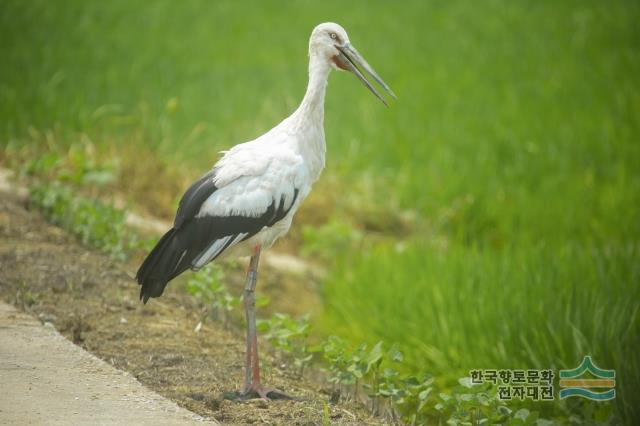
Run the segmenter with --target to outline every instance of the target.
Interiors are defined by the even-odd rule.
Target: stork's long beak
[[[340,53],[339,55],[340,63],[345,69],[354,73],[367,88],[379,99],[380,99],[386,107],[387,103],[380,93],[375,88],[365,77],[358,67],[363,68],[385,91],[395,99],[398,99],[391,89],[360,54],[349,42],[341,46],[336,46]]]

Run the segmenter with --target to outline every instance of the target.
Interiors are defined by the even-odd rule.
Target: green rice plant
[[[568,245],[560,248],[546,247],[492,251],[452,247],[447,253],[420,246],[408,247],[399,253],[392,247],[379,247],[356,256],[347,264],[339,263],[323,289],[327,311],[324,317],[324,328],[363,340],[381,339],[399,341],[405,359],[404,367],[408,373],[427,369],[443,383],[452,383],[473,368],[573,368],[586,353],[627,379],[618,383],[616,403],[619,417],[633,415],[636,384],[640,365],[633,349],[640,341],[638,322],[640,290],[636,284],[640,276],[640,250],[635,245],[596,247]],[[564,409],[560,402],[540,404],[540,414],[549,415]],[[575,405],[573,414],[581,416],[582,406]]]

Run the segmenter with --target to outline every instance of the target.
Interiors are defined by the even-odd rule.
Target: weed
[[[192,276],[187,283],[186,288],[187,292],[201,301],[205,308],[205,314],[207,310],[211,318],[215,320],[222,319],[225,328],[229,328],[231,320],[231,312],[240,305],[241,299],[234,296],[229,293],[224,283],[224,272],[217,264],[209,264],[197,273]]]
[[[459,379],[459,385],[444,392],[436,392],[433,378],[430,374],[414,375],[406,375],[399,373],[400,369],[406,370],[402,354],[395,344],[385,351],[383,342],[379,342],[369,349],[366,344],[361,344],[354,351],[345,340],[331,335],[322,345],[324,358],[331,373],[330,382],[344,386],[353,388],[352,399],[357,399],[360,389],[366,390],[372,413],[381,415],[381,398],[389,405],[390,416],[407,424],[437,424],[443,422],[454,425],[463,424],[503,423],[514,424],[531,424],[538,419],[537,412],[530,416],[528,410],[515,413],[498,399],[496,390],[490,383],[472,387],[469,378]]]
[[[330,426],[331,424],[330,411],[328,403],[324,403],[323,408],[322,426]]]
[[[310,329],[309,317],[306,315],[294,320],[289,314],[275,313],[270,319],[259,319],[257,322],[257,328],[262,334],[276,349],[279,353],[283,361],[291,363],[298,377],[302,377],[306,366],[312,361],[313,354],[309,347],[307,340]]]
[[[321,226],[304,226],[302,233],[303,241],[302,254],[308,256],[318,256],[322,259],[326,260],[331,259],[332,255],[339,252],[344,253],[355,247],[362,241],[363,235],[351,224],[333,217],[328,223]]]
[[[83,243],[105,251],[115,258],[123,260],[131,249],[140,245],[140,240],[127,231],[125,227],[125,212],[96,198],[90,198],[75,194],[71,188],[55,181],[50,183],[33,184],[30,189],[30,205],[41,211],[46,218],[53,223],[60,226],[78,236]]]
[[[333,384],[335,389],[336,386],[341,387],[341,385],[350,385],[355,383],[353,375],[349,370],[349,364],[350,358],[349,345],[347,341],[335,335],[330,335],[321,346],[323,356],[328,365],[330,373],[329,382]]]
[[[21,281],[18,289],[15,295],[15,304],[22,306],[23,310],[27,311],[30,307],[38,302],[38,294],[32,292],[27,284],[23,281]]]
[[[16,168],[20,177],[36,178],[42,181],[55,181],[78,188],[89,189],[93,190],[107,188],[113,188],[118,182],[120,171],[120,160],[116,157],[103,158],[98,154],[99,148],[84,135],[80,136],[80,141],[67,146],[56,141],[52,134],[42,135],[34,131],[29,145],[22,147],[7,147],[5,154],[9,154],[10,165]],[[48,149],[43,151],[41,146],[46,145]]]

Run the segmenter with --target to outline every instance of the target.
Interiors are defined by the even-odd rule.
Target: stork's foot
[[[240,395],[239,399],[246,400],[260,398],[267,401],[276,400],[297,400],[298,398],[289,395],[281,391],[274,388],[264,387],[259,384],[257,385],[252,385]]]

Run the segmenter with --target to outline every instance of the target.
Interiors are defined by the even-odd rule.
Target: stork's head
[[[359,67],[363,69],[388,93],[394,98],[397,98],[390,88],[367,62],[350,43],[347,33],[343,27],[335,23],[322,23],[314,28],[309,41],[309,55],[319,57],[327,62],[335,69],[349,71],[355,74],[368,89],[386,105],[386,102],[374,87],[364,76]]]

